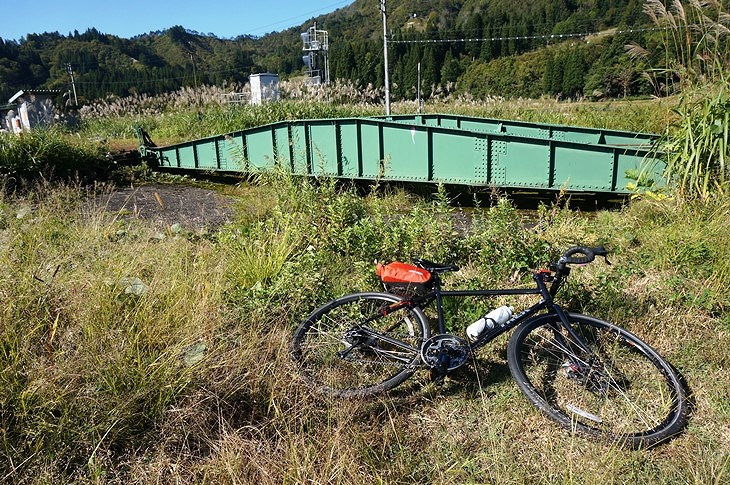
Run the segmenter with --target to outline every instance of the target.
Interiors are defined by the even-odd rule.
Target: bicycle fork
[[[542,296],[544,305],[559,318],[560,324],[552,325],[554,339],[559,350],[566,356],[566,362],[561,366],[565,371],[567,378],[575,380],[592,392],[597,392],[604,395],[608,389],[605,385],[601,383],[605,367],[598,355],[591,349],[582,336],[578,334],[571,323],[565,310],[554,302],[553,297],[562,282],[562,277],[558,276],[553,286],[549,289],[545,283],[551,279],[549,274],[539,272],[535,276],[535,280]],[[567,333],[567,339],[558,326],[563,326]],[[579,353],[583,353],[586,358],[580,358]]]

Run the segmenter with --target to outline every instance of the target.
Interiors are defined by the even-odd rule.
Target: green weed
[[[715,92],[707,93],[708,86],[703,87],[701,93],[687,91],[683,94],[677,111],[678,121],[672,125],[660,145],[661,149],[667,153],[667,176],[674,181],[681,194],[686,197],[698,197],[706,200],[714,194],[727,191],[730,180],[730,169],[728,165],[730,158],[730,147],[728,140],[730,129],[730,103],[729,94],[730,84],[723,78],[710,88]]]
[[[41,178],[68,178],[77,176],[85,179],[89,179],[108,170],[109,163],[104,156],[104,148],[101,144],[72,138],[59,129],[39,129],[19,136],[0,134],[0,177],[21,184],[25,181]]]
[[[666,175],[674,183],[680,196],[707,199],[714,193],[727,191],[728,169],[727,160],[730,153],[728,142],[730,102],[728,102],[728,38],[730,19],[722,3],[715,1],[703,2],[691,1],[686,4],[678,0],[668,6],[657,0],[648,0],[643,10],[658,28],[657,33],[649,39],[650,45],[643,47],[633,45],[628,49],[634,56],[649,59],[653,66],[646,74],[653,84],[658,95],[678,94],[677,106],[657,147],[658,152],[666,158]]]

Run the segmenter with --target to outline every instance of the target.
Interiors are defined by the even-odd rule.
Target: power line
[[[188,74],[180,76],[159,78],[152,76],[139,78],[134,80],[112,81],[76,81],[76,84],[85,85],[132,85],[136,83],[159,83],[169,81],[174,81],[195,79],[194,75],[186,75]],[[225,69],[227,70],[211,71],[206,71],[207,76],[216,75],[221,75],[235,73],[241,73],[240,69]]]
[[[485,24],[482,28],[476,29],[455,28],[449,29],[439,30],[439,33],[444,36],[451,35],[466,35],[472,33],[476,33],[480,34],[488,29],[492,31],[504,31],[509,29],[514,25],[506,24],[497,25],[493,24]],[[555,23],[544,22],[540,23],[532,23],[525,25],[533,30],[540,30],[544,28],[548,28],[552,29],[555,25]]]
[[[602,32],[589,32],[586,33],[552,34],[524,36],[505,36],[486,38],[469,38],[447,39],[429,39],[393,40],[389,39],[387,43],[396,44],[429,44],[471,42],[489,42],[519,40],[545,40],[574,38],[578,38],[598,35]],[[635,28],[612,31],[612,35],[628,33],[633,33],[668,30],[672,27],[655,27],[651,28]]]
[[[311,11],[303,13],[293,17],[288,18],[266,25],[259,27],[254,27],[251,32],[261,31],[266,28],[280,25],[287,24],[291,21],[297,21],[300,19],[305,19],[310,18],[311,15],[317,14],[323,10],[333,7],[339,7],[348,4],[352,3],[352,0],[343,0],[332,4],[323,6],[316,10]],[[254,33],[249,35],[255,35]]]

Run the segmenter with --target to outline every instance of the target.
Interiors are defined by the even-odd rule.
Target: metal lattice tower
[[[312,84],[330,83],[328,55],[329,47],[328,32],[323,30],[317,30],[316,23],[305,32],[301,33],[301,37],[303,42],[303,51],[308,53],[301,57],[307,69],[308,77],[307,81]]]

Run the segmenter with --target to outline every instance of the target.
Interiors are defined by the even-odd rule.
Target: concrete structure
[[[41,126],[47,126],[52,124],[55,120],[56,112],[54,98],[58,97],[63,92],[59,90],[21,90],[8,100],[8,104],[0,107],[0,129],[17,134]]]
[[[268,101],[278,101],[279,97],[279,77],[277,74],[265,73],[261,73],[257,74],[252,74],[249,78],[251,89],[251,104],[261,104]]]
[[[12,124],[8,124],[8,119],[13,119],[16,107],[15,105],[4,104],[0,106],[0,133],[6,133],[12,131],[11,128]]]

